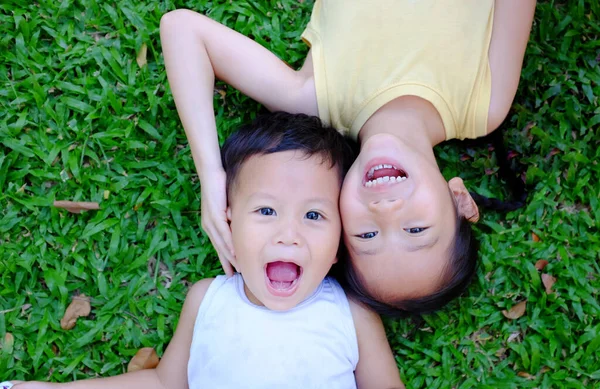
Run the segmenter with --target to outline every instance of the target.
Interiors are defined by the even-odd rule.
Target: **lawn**
[[[207,238],[200,229],[200,188],[184,133],[179,121],[165,75],[158,28],[161,15],[172,9],[185,7],[200,11],[257,40],[293,66],[299,66],[307,49],[298,38],[309,17],[313,1],[177,1],[3,0],[0,6],[0,298],[0,379],[31,379],[61,381],[122,373],[139,347],[154,347],[160,356],[172,335],[189,284],[222,271]],[[600,231],[600,106],[600,4],[595,0],[541,2],[538,7],[518,93],[504,135],[513,168],[525,179],[530,193],[526,207],[506,214],[486,211],[476,229],[481,246],[479,274],[466,294],[441,311],[418,320],[385,321],[403,380],[409,388],[600,388]],[[477,145],[454,143],[438,148],[439,161],[447,178],[458,173],[472,190],[484,195],[507,197],[506,185],[498,177],[497,157],[486,142]],[[219,84],[215,94],[217,121],[222,138],[255,115],[260,106],[234,90]],[[80,294],[91,297],[92,314],[79,319],[73,330],[62,330],[60,321],[73,296]],[[76,215],[52,206],[54,200],[96,201],[102,209]],[[502,313],[526,300],[524,316],[511,320]],[[542,259],[549,263],[541,272],[534,265]],[[541,281],[556,278],[549,291]]]

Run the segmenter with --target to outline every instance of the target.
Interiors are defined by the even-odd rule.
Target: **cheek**
[[[268,235],[268,229],[257,226],[249,220],[241,220],[241,223],[231,223],[232,238],[235,251],[239,253],[249,254],[257,252],[263,245],[264,241]]]
[[[349,187],[347,190],[343,189],[341,193],[340,200],[340,214],[343,225],[345,230],[352,230],[353,220],[359,220],[364,215],[366,208],[364,204],[360,200],[356,191],[352,191]]]

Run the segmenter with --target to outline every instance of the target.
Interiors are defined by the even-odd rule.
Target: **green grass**
[[[0,379],[33,379],[61,381],[122,373],[139,347],[154,346],[161,355],[171,336],[189,283],[221,272],[213,250],[199,227],[200,191],[189,149],[167,84],[158,33],[159,17],[168,10],[188,6],[251,36],[294,66],[300,65],[307,48],[298,39],[311,11],[312,1],[134,1],[10,0],[0,3],[0,209],[0,340],[13,333],[14,345],[0,341]],[[531,193],[526,208],[506,214],[486,213],[476,229],[482,244],[479,275],[467,294],[440,312],[425,317],[422,323],[407,321],[385,322],[403,379],[409,388],[600,388],[599,221],[600,97],[600,6],[593,0],[543,2],[539,4],[520,86],[505,137],[509,148],[519,154],[511,162],[524,173]],[[485,195],[506,196],[506,190],[496,174],[496,157],[486,146],[469,148],[456,142],[437,150],[446,177],[459,173],[471,188]],[[216,97],[217,120],[222,138],[256,114],[258,105],[228,87],[225,97]],[[72,331],[61,330],[59,322],[73,294],[79,292],[92,296],[92,316],[80,319]],[[50,206],[55,199],[101,202],[101,210],[74,215]],[[547,295],[534,264],[539,258],[550,261],[544,272],[557,278],[553,294]],[[516,320],[506,320],[501,311],[527,299],[526,315]],[[144,43],[148,48],[148,65],[140,69],[135,57]],[[532,231],[541,239],[533,242]]]

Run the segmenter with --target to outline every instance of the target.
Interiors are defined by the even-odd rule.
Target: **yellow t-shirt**
[[[316,0],[310,21],[302,37],[311,47],[318,104],[319,115],[324,122],[355,138],[366,121],[382,106],[400,96],[413,95],[426,99],[437,109],[444,123],[447,139],[475,138],[486,134],[491,91],[491,78],[488,55],[492,31],[494,0]]]

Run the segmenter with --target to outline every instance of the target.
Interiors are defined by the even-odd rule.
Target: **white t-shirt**
[[[294,388],[303,389],[317,388],[336,389],[356,388],[354,373],[358,359],[358,348],[355,328],[348,301],[340,285],[333,278],[326,278],[312,295],[293,309],[284,312],[271,310],[251,303],[245,294],[242,276],[237,274],[228,279],[224,276],[217,277],[209,287],[199,309],[195,324],[188,365],[188,383],[190,389],[218,388],[235,389],[273,388],[282,389]]]

